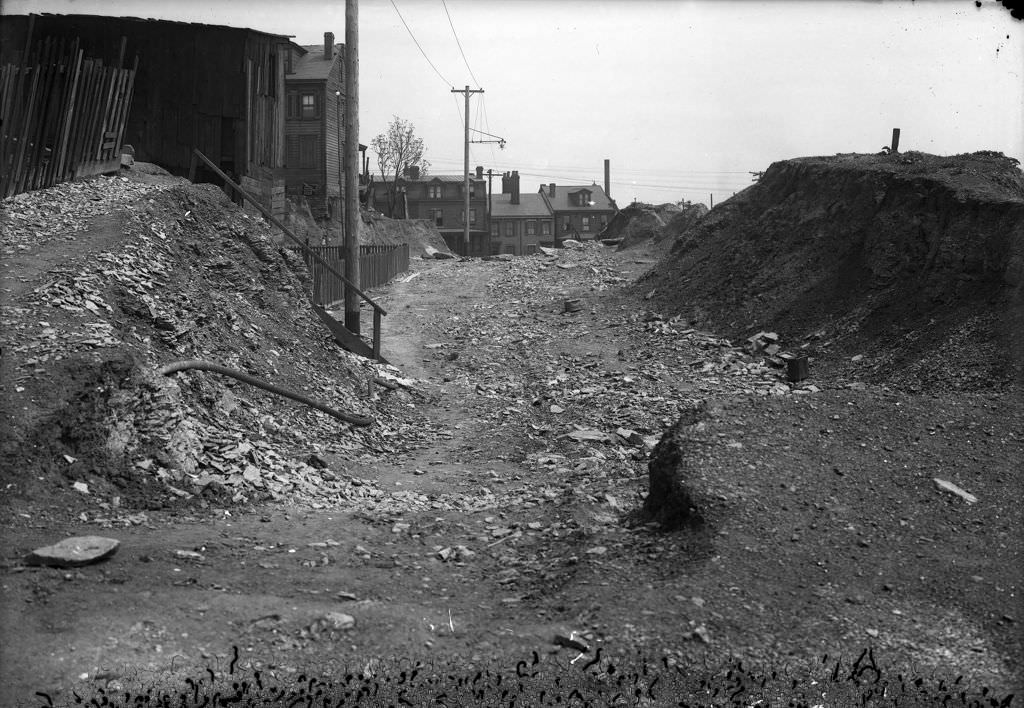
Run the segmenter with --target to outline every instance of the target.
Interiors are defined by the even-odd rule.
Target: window
[[[541,234],[547,236],[551,235],[551,222],[546,220],[541,222]]]
[[[495,221],[492,221],[490,227],[490,234],[495,237],[499,236],[499,222]]]
[[[319,117],[317,95],[312,93],[304,93],[300,95],[300,115],[302,119],[314,119]]]
[[[319,167],[319,138],[315,135],[307,136],[285,136],[285,167],[290,168],[314,168]]]
[[[571,229],[571,221],[570,217],[566,216],[563,219],[562,232],[569,232]]]
[[[439,227],[443,226],[443,209],[431,209],[431,218],[433,219],[435,226]]]
[[[312,92],[307,92],[289,91],[286,96],[286,118],[290,120],[307,120],[320,118],[322,100],[320,95]]]
[[[586,232],[590,232],[590,217],[586,216],[582,217],[582,231]]]
[[[299,136],[299,162],[298,166],[302,168],[314,168],[319,167],[318,151],[319,141],[319,137],[315,135],[309,135],[307,136]]]
[[[505,231],[504,235],[507,237],[511,237],[515,236],[515,222],[511,221],[505,221]]]
[[[470,224],[473,225],[476,223],[476,209],[470,209]],[[460,222],[464,224],[465,222],[465,210],[460,210]]]
[[[442,186],[439,184],[433,184],[428,186],[428,198],[433,199],[442,199]]]
[[[531,236],[536,235],[536,220],[526,220],[526,235]]]

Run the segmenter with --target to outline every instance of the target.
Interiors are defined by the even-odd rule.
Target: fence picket
[[[2,134],[0,138],[0,196],[7,197],[27,190],[44,188],[81,175],[100,173],[119,164],[119,154],[132,98],[138,62],[130,70],[104,66],[101,60],[85,58],[78,39],[70,42],[45,38],[23,54],[19,63],[0,66],[0,99],[2,103]]]

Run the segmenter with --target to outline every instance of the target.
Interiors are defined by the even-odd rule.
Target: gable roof
[[[538,192],[553,211],[581,210],[585,208],[597,211],[608,210],[614,210],[615,206],[605,193],[603,188],[595,183],[590,185],[568,186],[556,185],[555,196],[550,196],[547,185],[542,185]],[[594,204],[588,207],[582,207],[572,203],[568,196],[582,190],[591,192],[591,200]]]
[[[324,59],[323,45],[292,45],[296,47],[300,46],[305,52],[294,59],[292,64],[293,72],[285,75],[286,80],[323,80],[328,78],[332,68],[337,63],[343,61],[344,51],[344,44],[334,44],[335,51],[332,60],[328,61]]]
[[[451,183],[464,183],[464,175],[460,174],[456,175],[448,174],[429,174],[423,177],[416,179],[412,179],[403,176],[399,177],[399,181],[409,184],[418,183],[428,183],[436,181]],[[470,175],[470,182],[478,183],[484,180],[476,177],[472,172]]]
[[[552,212],[543,198],[540,194],[520,194],[520,204],[511,204],[511,194],[493,194],[492,199],[491,216],[501,218],[548,218],[552,216]]]

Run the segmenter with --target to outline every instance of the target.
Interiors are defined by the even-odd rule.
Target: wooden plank
[[[17,191],[20,192],[32,189],[41,154],[41,148],[43,125],[50,84],[52,83],[52,73],[49,69],[54,48],[54,41],[48,37],[44,42],[39,62],[35,65],[39,76],[39,84],[37,93],[31,107],[31,112],[28,117],[29,130],[25,156],[22,165],[23,169]]]
[[[72,89],[66,105],[65,121],[61,141],[58,169],[60,179],[65,179],[68,172],[68,164],[67,159],[70,147],[69,143],[72,125],[76,118],[76,105],[78,98],[78,88],[81,75],[81,68],[84,52],[80,48],[75,55],[72,83]]]
[[[137,54],[133,61],[133,65],[128,75],[129,86],[119,118],[117,143],[119,152],[123,144],[124,135],[127,125],[131,106],[134,95],[135,83],[137,76],[139,58]]]

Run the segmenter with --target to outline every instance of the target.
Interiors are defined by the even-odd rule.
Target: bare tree
[[[412,123],[394,116],[385,133],[379,134],[372,139],[371,145],[377,156],[378,165],[386,193],[386,198],[389,216],[393,216],[397,205],[397,182],[408,167],[418,167],[421,176],[425,176],[430,164],[423,156],[425,150],[422,139],[415,135],[415,128]]]

